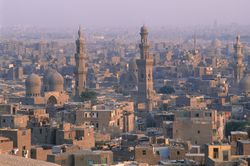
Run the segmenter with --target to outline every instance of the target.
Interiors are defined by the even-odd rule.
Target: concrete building
[[[13,149],[13,141],[9,140],[11,139],[7,137],[4,137],[0,136],[0,154],[11,154]]]
[[[204,96],[194,96],[186,95],[184,96],[180,96],[176,98],[176,106],[179,107],[183,107],[198,108],[203,108],[207,107],[207,105],[204,99]]]
[[[0,128],[27,128],[29,119],[29,116],[27,115],[19,115],[3,114],[5,115],[0,115]]]
[[[47,161],[47,155],[52,154],[52,148],[44,146],[43,148],[43,146],[39,147],[41,146],[37,146],[35,147],[31,147],[31,156],[29,156],[33,159],[45,161]]]
[[[0,129],[0,134],[1,136],[9,138],[12,142],[13,140],[13,151],[15,155],[25,157],[27,158],[30,157],[31,141],[31,133],[30,129]]]
[[[57,145],[66,144],[70,144],[77,145],[82,148],[89,149],[95,147],[95,141],[94,132],[94,128],[92,127],[77,126],[73,126],[69,124],[62,124],[58,130],[56,130],[56,143]]]
[[[56,145],[67,144],[78,145],[79,147],[89,149],[95,146],[95,143],[94,130],[92,127],[84,126],[75,126],[68,123],[64,123],[59,126],[52,126],[46,125],[42,126],[32,127],[32,144],[37,145],[41,145],[45,144]]]
[[[151,165],[155,165],[159,163],[158,162],[161,160],[160,153],[160,152],[156,150],[153,146],[142,146],[144,145],[140,146],[140,145],[135,147],[135,161],[137,161],[139,163],[146,163]]]
[[[58,164],[62,166],[79,166],[86,165],[84,166],[100,165],[111,165],[113,162],[113,153],[110,151],[97,151],[85,150],[81,150],[76,152],[70,153],[70,152],[55,154],[48,155],[48,157],[47,161]]]
[[[211,143],[214,141],[219,141],[223,139],[224,138],[225,116],[223,113],[218,113],[217,111],[213,110],[197,110],[185,109],[187,110],[183,110],[175,111],[175,119],[173,123],[173,138],[176,139],[181,139],[187,141],[191,141],[192,144],[197,145],[203,145],[207,143]]]
[[[236,154],[239,155],[250,155],[250,140],[239,140],[237,141],[237,145]]]
[[[133,102],[122,102],[114,105],[104,105],[106,104],[93,106],[92,110],[87,109],[79,110],[75,112],[76,114],[76,122],[74,123],[78,124],[93,125],[96,130],[107,131],[111,132],[113,128],[114,129],[118,129],[118,131],[123,132],[130,132],[134,130],[134,107]]]
[[[244,156],[233,156],[231,153],[231,145],[227,144],[206,144],[205,147],[205,165],[208,166],[217,166],[221,165],[230,166],[238,165],[243,166],[248,166],[248,163],[245,159],[244,161]]]

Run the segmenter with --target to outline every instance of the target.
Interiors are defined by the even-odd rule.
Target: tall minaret
[[[240,37],[239,34],[236,38],[236,43],[234,45],[234,51],[235,49],[234,58],[235,63],[234,70],[234,75],[235,83],[239,83],[242,78],[243,78],[244,74],[244,68],[243,59],[242,48],[242,44],[240,42]]]
[[[79,98],[82,92],[84,92],[86,88],[86,84],[87,66],[87,59],[86,52],[84,44],[84,41],[82,33],[81,27],[79,27],[78,34],[78,38],[76,41],[76,49],[75,60],[76,64],[75,73],[75,100],[78,100],[79,102]]]
[[[149,50],[148,35],[148,31],[146,27],[144,25],[141,29],[140,36],[141,34],[141,42],[139,46],[140,48],[140,60],[139,58],[136,62],[138,69],[138,103],[144,103],[147,111],[152,111],[152,107],[153,87],[153,76],[152,72],[153,68],[153,60],[151,56],[150,58]]]

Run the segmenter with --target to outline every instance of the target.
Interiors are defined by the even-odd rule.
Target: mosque
[[[48,69],[45,74],[42,81],[40,76],[34,73],[28,76],[25,82],[26,92],[26,94],[24,98],[22,103],[24,104],[33,105],[38,105],[57,106],[61,106],[66,102],[69,100],[69,96],[64,90],[64,80],[61,74],[56,71],[56,70],[52,69]]]
[[[125,72],[121,75],[120,80],[120,91],[124,93],[126,92],[132,96],[136,96],[138,91],[138,71],[136,61],[135,59],[131,59]]]

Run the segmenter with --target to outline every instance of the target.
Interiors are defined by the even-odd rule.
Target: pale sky
[[[47,27],[72,27],[81,24],[88,28],[95,27],[137,27],[143,24],[146,24],[150,26],[167,26],[171,25],[176,26],[189,25],[187,26],[207,24],[205,25],[212,25],[215,20],[217,20],[218,24],[225,24],[236,23],[246,25],[250,25],[250,0],[0,0],[0,23],[2,26],[23,25],[27,25]]]

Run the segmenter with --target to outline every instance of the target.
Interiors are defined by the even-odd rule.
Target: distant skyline
[[[109,27],[135,27],[144,24],[154,27],[169,26],[185,26],[208,25],[212,25],[215,20],[220,24],[226,24],[237,23],[243,25],[250,25],[250,12],[249,8],[250,4],[250,0],[0,0],[0,23],[2,26],[25,25],[44,27],[74,27],[80,24],[84,27],[88,28]]]

